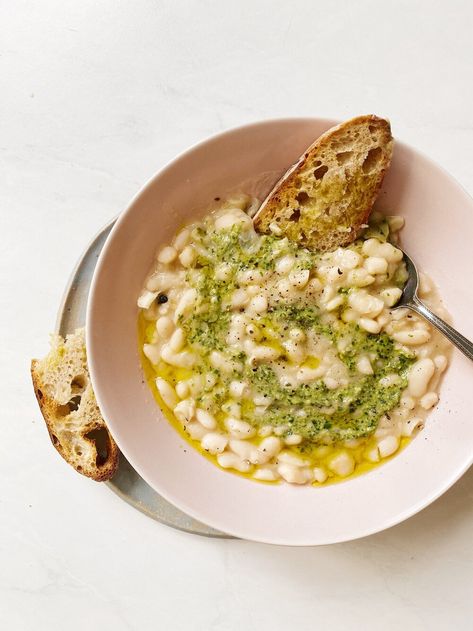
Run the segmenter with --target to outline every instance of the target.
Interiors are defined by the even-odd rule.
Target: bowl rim
[[[269,118],[242,124],[208,136],[196,142],[169,160],[150,177],[131,199],[125,208],[120,212],[99,256],[94,272],[88,296],[86,314],[86,346],[88,350],[94,347],[90,326],[87,325],[93,318],[94,295],[108,248],[122,224],[135,205],[149,192],[156,180],[164,175],[186,156],[213,141],[217,141],[236,133],[264,126],[305,123],[310,124],[315,122],[328,128],[339,123],[337,119],[301,116]],[[425,496],[405,510],[383,524],[374,526],[358,532],[353,536],[324,537],[322,542],[313,538],[306,540],[288,541],[284,538],[245,535],[241,529],[232,530],[227,523],[219,523],[219,519],[212,519],[211,526],[233,536],[267,544],[298,546],[327,545],[355,540],[386,530],[413,516],[428,506],[441,496],[459,480],[473,464],[473,450],[470,459],[463,462],[443,484],[435,488],[431,494]],[[205,517],[184,502],[178,502],[164,490],[156,487],[139,465],[137,466],[127,452],[126,441],[122,441],[123,449],[119,438],[116,442],[127,459],[148,484],[168,501],[199,521],[206,523]],[[406,150],[419,156],[431,167],[438,170],[473,204],[472,197],[461,183],[443,167],[422,151],[396,138],[396,145],[401,146]],[[92,351],[88,356],[90,376],[97,401],[100,408],[101,393],[96,381],[95,376],[100,370]],[[121,434],[109,428],[114,439]]]

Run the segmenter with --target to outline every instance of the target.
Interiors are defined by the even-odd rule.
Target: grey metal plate
[[[154,491],[138,474],[121,453],[119,467],[114,477],[106,483],[109,488],[130,505],[154,519],[168,526],[187,532],[210,537],[229,538],[229,536],[206,525],[192,518],[175,507]],[[85,325],[87,301],[90,287],[97,260],[115,220],[113,220],[94,238],[82,256],[73,272],[65,291],[56,324],[56,330],[60,335],[64,336]]]

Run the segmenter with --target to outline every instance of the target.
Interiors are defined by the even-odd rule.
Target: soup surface
[[[350,246],[318,255],[294,244],[280,234],[276,224],[272,235],[256,234],[251,219],[260,202],[240,194],[211,209],[204,217],[181,230],[171,243],[159,251],[137,303],[140,308],[140,340],[150,384],[163,411],[181,427],[187,437],[220,466],[268,482],[284,481],[299,484],[321,484],[362,472],[396,453],[405,441],[423,426],[426,413],[437,404],[440,377],[448,363],[448,343],[424,320],[406,309],[395,308],[407,277],[401,250],[396,247],[403,218],[374,213],[362,236]],[[440,315],[446,315],[431,280],[421,275],[421,296]]]

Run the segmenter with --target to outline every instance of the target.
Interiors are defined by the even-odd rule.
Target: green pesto
[[[330,329],[330,339],[336,341],[344,338],[351,340],[345,351],[338,353],[339,358],[348,366],[354,380],[349,386],[330,391],[321,381],[292,388],[282,387],[271,367],[267,365],[260,365],[254,370],[246,369],[246,376],[257,388],[260,393],[273,400],[261,421],[256,424],[290,425],[290,433],[296,433],[301,435],[312,443],[357,438],[369,435],[376,429],[379,418],[388,412],[398,404],[403,390],[407,385],[407,371],[413,360],[412,356],[395,349],[393,341],[386,334],[374,335],[365,332],[355,325],[340,325],[338,330]],[[356,362],[361,353],[376,353],[377,360],[373,362],[374,374],[366,376],[355,373]],[[400,375],[400,381],[394,385],[387,387],[380,385],[380,378],[393,373]],[[328,327],[315,323],[317,333],[323,334]],[[255,425],[254,417],[244,419]],[[330,413],[321,410],[329,407]]]
[[[375,238],[381,242],[385,242],[389,240],[390,233],[388,221],[384,219],[378,222],[370,221],[368,227],[363,231],[362,236],[363,240],[371,238]]]
[[[240,226],[236,225],[228,229],[208,232],[202,230],[196,231],[196,235],[203,245],[206,251],[198,256],[197,263],[203,268],[209,267],[213,271],[216,263],[227,263],[232,269],[233,273],[249,269],[274,270],[276,260],[280,257],[282,252],[293,255],[296,259],[296,268],[303,269],[310,269],[314,264],[316,256],[305,248],[301,248],[287,239],[269,235],[261,235],[256,248],[254,241],[242,233]]]
[[[304,444],[326,443],[368,436],[376,429],[380,418],[396,406],[407,383],[407,372],[414,358],[396,349],[393,341],[385,332],[374,336],[352,324],[346,324],[340,321],[330,325],[322,322],[318,308],[314,304],[282,303],[271,307],[260,321],[261,327],[268,327],[279,334],[290,326],[297,326],[305,330],[310,330],[330,341],[337,352],[339,358],[348,368],[351,379],[350,385],[329,391],[322,380],[292,388],[281,386],[276,374],[270,365],[262,364],[253,369],[248,366],[245,354],[232,352],[225,344],[232,312],[229,303],[230,294],[238,287],[237,272],[246,270],[274,271],[276,260],[286,254],[294,255],[298,269],[311,269],[317,260],[315,255],[283,238],[269,235],[260,236],[256,248],[254,240],[248,239],[238,226],[216,232],[200,228],[194,231],[193,237],[198,246],[197,268],[187,273],[187,282],[198,291],[198,301],[192,314],[180,320],[180,324],[185,329],[189,343],[197,350],[201,358],[197,372],[213,371],[218,381],[205,389],[199,400],[209,402],[217,412],[229,397],[229,386],[232,379],[244,379],[249,381],[257,392],[272,400],[263,416],[255,416],[251,406],[243,406],[241,417],[255,427],[262,425],[289,426],[288,434],[297,433],[305,439]],[[241,368],[228,375],[212,370],[209,360],[211,350],[217,350],[240,361]],[[361,354],[373,354],[373,375],[362,375],[356,371],[356,364]],[[366,231],[366,237],[373,236],[383,241],[390,237],[386,221],[372,227],[380,235]],[[380,378],[392,373],[399,374],[400,380],[387,388],[380,385]],[[215,278],[215,268],[222,263],[228,264],[228,273],[224,282]],[[394,281],[403,284],[402,269]],[[346,294],[351,290],[342,288],[339,293]],[[361,238],[354,247],[362,247]]]

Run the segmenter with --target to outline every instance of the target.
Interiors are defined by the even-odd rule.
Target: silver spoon
[[[408,274],[408,279],[399,302],[395,305],[394,309],[402,307],[408,308],[421,315],[449,339],[466,357],[473,361],[473,343],[463,336],[456,330],[428,309],[424,303],[417,297],[417,292],[419,281],[417,268],[411,258],[404,252],[404,259]]]

